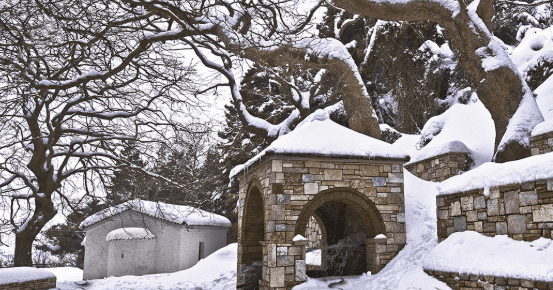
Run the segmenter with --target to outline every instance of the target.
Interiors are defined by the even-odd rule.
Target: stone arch
[[[367,249],[367,240],[379,234],[385,233],[385,227],[382,216],[372,201],[366,196],[354,189],[348,188],[334,188],[321,191],[309,202],[305,205],[298,217],[295,227],[295,234],[302,234],[310,217],[314,216],[319,224],[322,236],[321,257],[321,268],[310,272],[313,277],[340,275],[355,275],[366,272],[371,254]]]
[[[257,285],[262,274],[261,271],[263,264],[263,245],[265,238],[265,206],[261,183],[256,178],[252,178],[247,188],[243,209],[242,222],[240,230],[239,239],[241,250],[238,262],[239,272],[242,283]]]
[[[349,205],[356,210],[360,217],[363,225],[366,231],[374,233],[374,235],[385,234],[385,226],[381,214],[372,201],[366,196],[354,189],[350,188],[332,188],[320,192],[310,201],[305,205],[296,222],[295,233],[298,234],[305,232],[305,226],[310,216],[315,215],[315,211],[327,202],[332,201],[339,201]],[[326,229],[322,237],[327,237]],[[323,226],[320,230],[323,231]],[[320,216],[319,220],[316,222],[320,222]]]

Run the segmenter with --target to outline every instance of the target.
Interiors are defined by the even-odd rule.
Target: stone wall
[[[536,136],[531,137],[531,152],[532,156],[542,154],[548,153],[553,151],[553,132],[549,132],[544,134]]]
[[[307,238],[308,242],[307,246],[308,248],[312,248],[321,247],[322,234],[321,231],[319,224],[317,222],[314,217],[310,217],[309,221],[306,227],[305,236]]]
[[[539,180],[517,184],[506,185],[489,189],[489,195],[484,195],[484,189],[478,189],[466,192],[437,196],[438,237],[440,242],[453,233],[468,230],[479,232],[487,236],[506,235],[516,240],[532,241],[540,237],[551,238],[551,231],[553,227],[553,179]]]
[[[405,168],[414,175],[426,181],[439,182],[443,181],[464,171],[468,170],[470,165],[472,162],[467,153],[461,153],[452,152],[415,162],[406,164]]]
[[[459,289],[486,290],[530,290],[534,289],[547,290],[553,290],[553,282],[536,281],[532,280],[503,277],[498,277],[491,275],[475,275],[464,273],[457,273],[427,270],[423,270],[429,275],[447,284],[451,288],[455,290]]]
[[[238,208],[238,285],[244,284],[242,272],[242,261],[254,255],[255,243],[244,236],[245,228],[256,226],[246,215],[255,214],[255,208],[263,208],[263,229],[265,233],[264,241],[258,241],[262,243],[263,263],[260,289],[288,289],[305,281],[305,260],[292,240],[296,234],[304,234],[310,218],[318,207],[328,201],[343,201],[360,214],[360,222],[369,227],[373,236],[382,233],[387,235],[380,247],[379,260],[373,259],[369,264],[370,271],[376,272],[384,266],[404,247],[406,240],[402,165],[406,160],[372,160],[320,157],[269,155],[260,162],[238,174],[240,185]],[[262,194],[262,205],[245,207],[253,190]],[[322,244],[326,243],[324,230],[321,230]]]
[[[55,277],[53,278],[41,279],[37,280],[33,280],[22,282],[18,282],[6,284],[0,284],[0,290],[38,290],[55,288],[56,286],[56,279]]]

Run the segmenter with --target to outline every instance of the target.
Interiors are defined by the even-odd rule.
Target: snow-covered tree
[[[15,234],[15,266],[31,265],[31,250],[34,239],[48,221],[64,208],[70,207],[76,209],[80,202],[103,195],[101,185],[115,169],[127,167],[143,170],[125,159],[122,153],[125,142],[134,141],[143,153],[151,150],[153,143],[170,141],[177,131],[184,129],[180,119],[194,102],[190,86],[194,84],[193,72],[186,60],[172,49],[176,46],[170,41],[184,35],[151,34],[160,31],[156,15],[110,1],[83,0],[51,1],[12,0],[0,2],[0,116],[0,182],[3,232]]]

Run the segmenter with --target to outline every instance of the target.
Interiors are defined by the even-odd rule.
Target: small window
[[[205,243],[203,242],[199,242],[199,251],[198,260],[200,260],[204,258],[205,256]]]

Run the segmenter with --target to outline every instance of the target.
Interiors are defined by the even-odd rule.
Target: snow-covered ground
[[[367,273],[360,276],[347,276],[342,283],[340,277],[331,277],[315,279],[308,279],[306,283],[296,286],[293,290],[318,289],[330,289],[328,285],[345,289],[451,289],[443,283],[425,274],[422,269],[422,261],[426,254],[437,245],[436,226],[435,197],[438,192],[434,184],[419,179],[405,171],[405,187],[407,246],[380,273],[373,275]],[[82,284],[82,271],[75,268],[59,268],[47,269],[58,277],[57,287],[62,290],[69,289],[88,289],[92,290],[107,289],[191,289],[199,290],[218,289],[236,289],[236,284],[237,244],[230,244],[202,260],[192,268],[174,273],[139,276],[112,277],[103,279],[90,280]],[[313,259],[317,259],[314,252]]]

